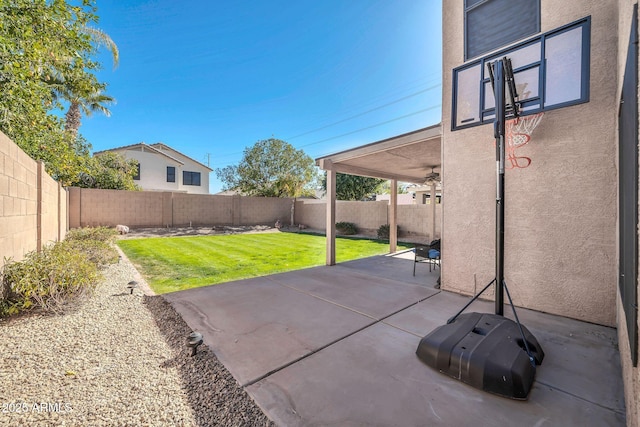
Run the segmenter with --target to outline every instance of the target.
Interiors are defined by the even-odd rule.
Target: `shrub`
[[[87,227],[83,228],[78,228],[69,230],[64,241],[75,241],[80,240],[82,241],[89,240],[105,242],[113,242],[118,234],[114,228],[108,227]]]
[[[386,224],[382,225],[378,228],[377,233],[378,238],[384,240],[388,240],[390,235],[390,226],[389,224]],[[398,225],[397,228],[397,234],[399,234],[400,227]]]
[[[118,254],[112,243],[118,233],[114,229],[105,227],[70,229],[65,240],[46,247],[40,252],[31,252],[20,262],[6,262],[0,277],[0,316],[15,314],[25,309],[36,308],[57,313],[63,311],[65,305],[82,297],[94,289],[100,278],[98,268],[118,261]]]
[[[94,289],[100,277],[97,267],[86,255],[64,242],[59,242],[44,248],[41,252],[30,252],[21,262],[10,262],[4,266],[2,278],[4,285],[9,289],[9,297],[0,308],[3,315],[11,315],[30,308],[37,308],[58,313],[64,310],[65,304],[78,299]]]
[[[357,234],[357,228],[355,224],[350,222],[340,222],[336,223],[336,229],[339,234],[348,235],[352,235]]]
[[[119,258],[118,252],[110,242],[95,240],[65,240],[65,244],[68,248],[84,254],[87,258],[90,261],[100,268],[117,262]]]

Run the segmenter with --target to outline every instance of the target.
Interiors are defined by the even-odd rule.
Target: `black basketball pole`
[[[497,184],[496,203],[496,227],[495,264],[496,284],[495,293],[495,314],[503,316],[504,312],[504,218],[504,203],[505,163],[505,119],[506,115],[505,106],[505,70],[503,60],[496,60],[493,71],[494,77],[495,111],[494,130],[496,153]]]

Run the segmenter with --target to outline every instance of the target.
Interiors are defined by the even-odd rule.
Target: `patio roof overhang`
[[[424,183],[425,176],[432,171],[441,172],[441,140],[442,134],[441,123],[405,134],[325,156],[316,159],[316,163],[322,170],[332,170],[336,172],[420,184]]]
[[[391,190],[389,218],[390,233],[389,240],[391,253],[396,252],[397,238],[397,181],[424,184],[426,175],[432,172],[441,173],[441,149],[442,131],[441,124],[435,125],[352,149],[343,151],[316,159],[316,164],[327,173],[327,194],[326,235],[327,239],[326,256],[326,265],[335,265],[335,251],[336,191],[336,173],[342,173],[391,180]],[[431,236],[435,236],[435,202],[432,206],[433,223],[431,227]],[[435,199],[435,184],[432,184],[432,199]]]

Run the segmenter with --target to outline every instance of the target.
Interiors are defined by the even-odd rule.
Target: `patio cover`
[[[391,180],[390,243],[390,252],[395,252],[397,243],[397,187],[398,181],[421,184],[425,182],[425,176],[432,171],[441,173],[442,166],[441,155],[441,144],[442,134],[441,123],[426,128],[315,159],[319,167],[327,172],[327,210],[326,221],[327,251],[326,265],[335,265],[335,216],[336,194],[335,181],[336,173],[340,173]],[[431,206],[434,220],[433,229],[435,231],[435,202]],[[435,184],[432,188],[431,200],[435,200]]]

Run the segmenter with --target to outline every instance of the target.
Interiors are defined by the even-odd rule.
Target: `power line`
[[[287,141],[319,131],[356,118],[364,115],[381,109],[418,95],[425,92],[432,90],[441,86],[441,84],[436,84],[438,85],[431,86],[427,88],[403,97],[395,100],[374,108],[367,110],[363,112],[338,121],[310,130],[292,137],[286,138]]]
[[[441,103],[433,106],[423,109],[401,116],[382,122],[362,128],[339,135],[331,137],[318,141],[300,146],[299,148],[306,147],[342,137],[354,134],[363,131],[384,125],[405,118],[424,112],[435,109],[441,107]]]
[[[359,117],[397,103],[425,92],[432,90],[441,86],[440,83],[416,92],[374,108],[368,110],[350,117],[307,131],[289,138],[285,138],[286,141],[293,139],[331,127]],[[427,108],[427,109],[418,111],[392,120],[393,121],[435,108],[441,105],[439,104],[436,106]],[[221,156],[217,156],[218,159],[233,156],[244,153],[244,152],[238,152],[226,154]],[[374,127],[390,122],[384,122],[371,126]],[[361,130],[357,130],[352,133],[358,132]],[[303,147],[311,144],[300,146]],[[363,131],[369,128],[364,128]],[[352,134],[349,133],[345,135]],[[341,137],[338,136],[334,138]]]
[[[338,135],[334,136],[310,143],[302,145],[296,148],[301,148],[310,146],[347,136],[367,130],[400,120],[420,113],[436,109],[441,107],[441,104],[437,104],[432,106],[388,120],[361,128]],[[226,163],[221,166],[227,166],[232,163]]]

